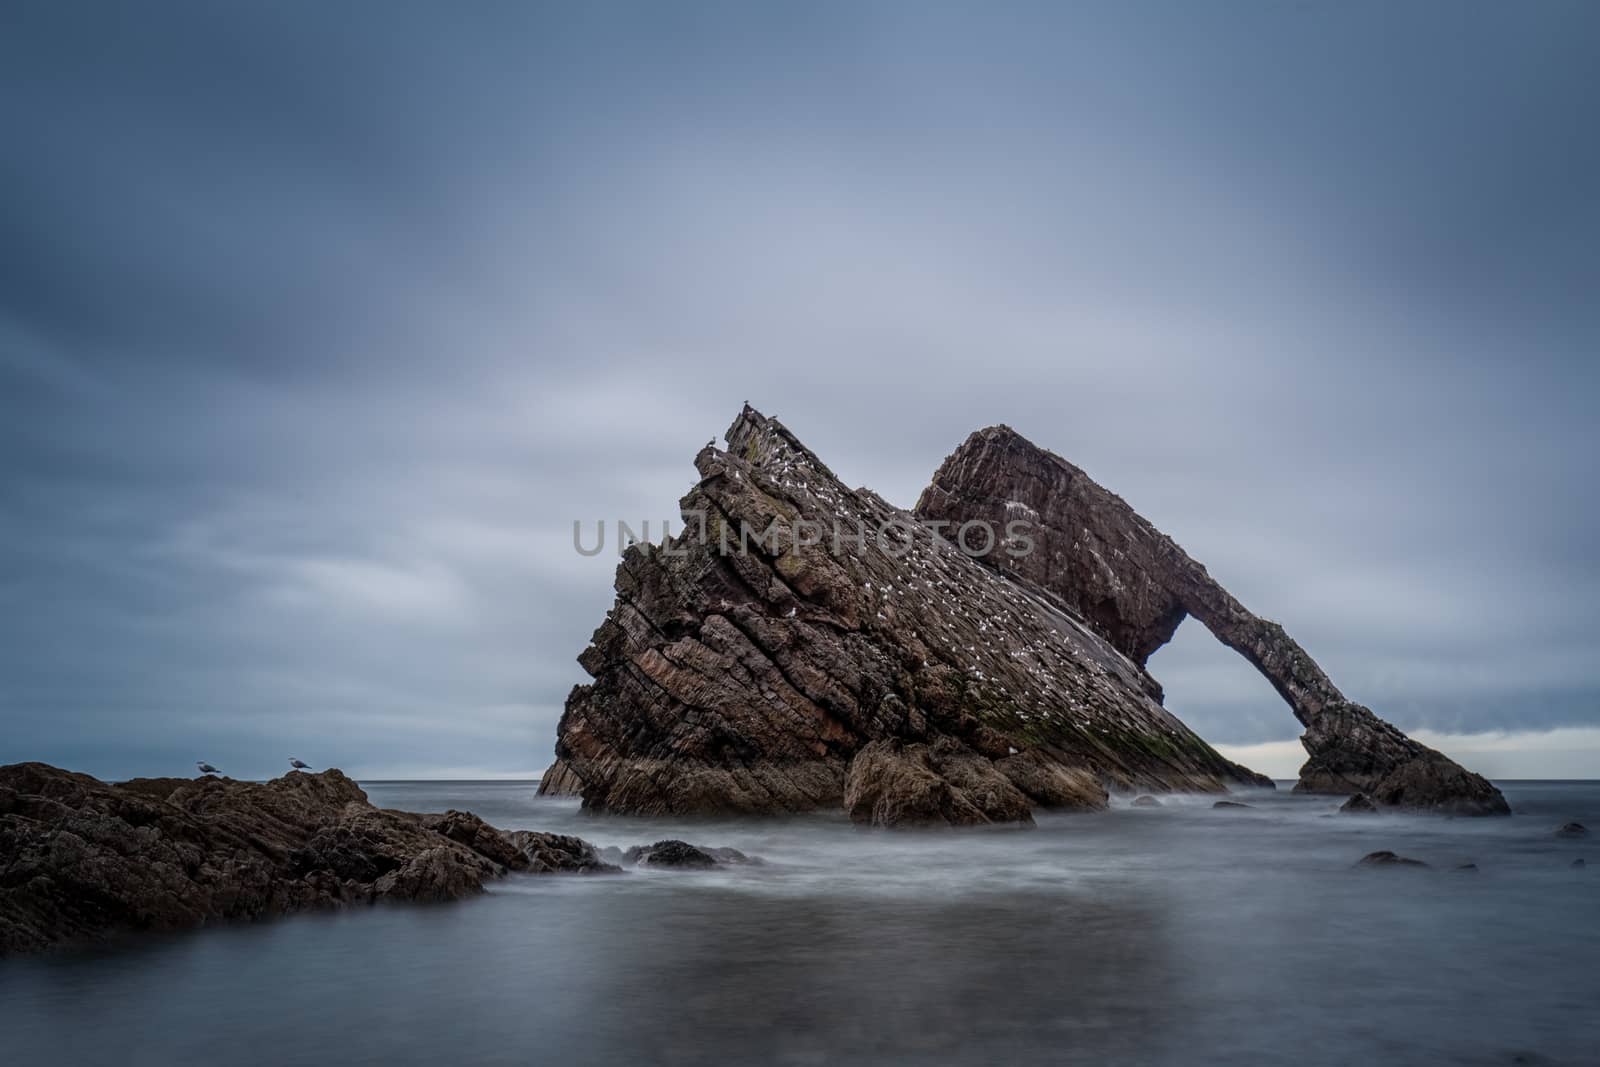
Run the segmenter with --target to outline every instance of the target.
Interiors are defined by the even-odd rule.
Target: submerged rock
[[[602,858],[629,865],[701,869],[724,865],[762,865],[764,861],[733,848],[725,847],[696,846],[677,839],[668,839],[649,845],[634,846],[624,851],[611,846],[600,850]]]
[[[1149,795],[1142,795],[1135,798],[1132,802],[1131,806],[1136,807],[1158,807],[1163,806],[1161,801],[1154,797]]]
[[[1468,873],[1477,873],[1479,869],[1475,863],[1466,863],[1456,866],[1453,870],[1457,872]]]
[[[1380,850],[1368,854],[1358,861],[1357,866],[1402,866],[1424,868],[1431,866],[1422,861],[1400,856],[1390,850]]]
[[[729,847],[710,847],[700,846],[701,850],[715,859],[719,864],[744,865],[764,865],[766,861],[759,857],[750,856],[737,849]]]
[[[1347,700],[1310,656],[1279,625],[1253,615],[1166,535],[1071,463],[1038,447],[1004,425],[977,431],[943,463],[916,507],[918,517],[954,524],[1027,518],[1036,550],[1023,557],[987,556],[996,568],[1046,589],[1139,667],[1171,638],[1184,617],[1194,616],[1226,646],[1238,651],[1270,681],[1305,728],[1302,741],[1309,758],[1301,769],[1296,791],[1344,794],[1364,793],[1379,805],[1465,814],[1507,814],[1510,810],[1498,789],[1437,752],[1413,740],[1363,706]]]
[[[624,860],[633,865],[689,869],[711,868],[718,865],[718,860],[706,852],[681,840],[669,839],[647,846],[636,846],[624,853]]]
[[[480,893],[486,881],[512,871],[609,871],[589,845],[576,838],[526,832],[503,834],[468,812],[422,815],[374,808],[358,785],[338,770],[291,774],[262,784],[215,777],[138,779],[115,785],[39,763],[0,766],[0,955],[106,936],[123,930],[166,930],[384,900],[445,901]]]
[[[1580,857],[1576,859],[1572,862],[1571,866],[1575,868],[1582,868],[1586,867],[1586,863],[1585,859]]]
[[[1339,809],[1341,813],[1350,814],[1370,814],[1377,813],[1378,809],[1371,799],[1364,794],[1359,793],[1350,797]]]
[[[1213,805],[1213,809],[1249,809],[1253,807],[1252,805],[1240,802],[1225,800],[1218,800]]]
[[[1028,822],[1030,807],[1104,808],[1107,788],[1222,792],[1235,784],[1270,785],[1269,781],[1225,759],[1159,705],[1160,685],[1070,604],[1033,582],[983,565],[954,542],[867,490],[849,489],[781,424],[746,406],[729,429],[725,451],[708,446],[695,458],[701,479],[680,502],[686,531],[662,545],[637,544],[626,550],[616,573],[616,602],[578,660],[595,680],[571,691],[558,729],[557,760],[541,781],[542,793],[579,793],[586,809],[638,814],[777,813],[845,806],[854,819],[881,825]]]
[[[508,868],[536,873],[573,872],[582,874],[601,873],[615,873],[621,868],[606,860],[594,846],[575,836],[524,830],[502,832],[504,837],[514,846],[524,862],[507,861]]]
[[[1575,822],[1570,822],[1558,828],[1555,832],[1556,836],[1572,838],[1584,837],[1588,835],[1588,830],[1583,824]]]

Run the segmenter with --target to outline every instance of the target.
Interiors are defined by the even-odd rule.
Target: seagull
[[[309,765],[296,758],[291,757],[288,761],[293,769],[298,770],[306,770],[311,769]]]
[[[196,761],[196,766],[201,774],[212,774],[219,773],[217,768],[204,761]]]
[[[715,436],[706,443],[705,448],[714,448],[716,439],[715,440]]]

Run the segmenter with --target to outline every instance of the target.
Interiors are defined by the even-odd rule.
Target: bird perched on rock
[[[715,444],[715,437],[711,438],[704,447],[709,449],[710,448],[714,448]]]
[[[311,769],[309,765],[296,758],[291,757],[288,761],[293,769],[298,770],[306,770]]]
[[[196,761],[196,765],[200,773],[204,775],[214,774],[218,773],[218,769],[204,761]]]

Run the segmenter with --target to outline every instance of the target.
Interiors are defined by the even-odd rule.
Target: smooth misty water
[[[571,801],[535,798],[531,785],[495,783],[368,783],[374,803],[412,810],[471,809],[498,826],[574,831],[599,844],[629,845],[671,835],[767,857],[767,866],[703,872],[636,872],[614,878],[520,877],[498,883],[486,898],[442,907],[386,907],[139,940],[124,947],[0,963],[0,1061],[17,1064],[776,1063],[1413,1064],[1600,1063],[1600,783],[1511,783],[1504,788],[1519,815],[1499,820],[1328,817],[1334,803],[1279,794],[1247,797],[1258,809],[1212,811],[1210,798],[1181,798],[1162,808],[1043,818],[1037,829],[906,834],[858,831],[837,816],[774,822],[671,822],[583,817]],[[1435,871],[1352,869],[1359,856],[1382,847],[1432,862]],[[1585,841],[1557,840],[1550,831],[1573,818],[1597,831]],[[1449,870],[1470,860],[1478,874]]]

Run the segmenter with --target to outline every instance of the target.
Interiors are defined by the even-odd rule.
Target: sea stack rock
[[[1140,667],[1169,639],[1186,616],[1194,616],[1224,644],[1243,655],[1278,691],[1305,729],[1301,740],[1310,757],[1301,769],[1296,792],[1366,795],[1380,806],[1439,811],[1454,814],[1506,814],[1510,810],[1498,788],[1437,752],[1415,741],[1365,707],[1347,700],[1310,656],[1279,625],[1253,615],[1178,546],[1123,501],[1066,460],[1036,446],[1005,425],[977,431],[941,465],[915,509],[919,519],[949,523],[1026,521],[1035,550],[1024,556],[990,556],[981,562],[1049,592],[1114,648]]]
[[[1160,688],[1141,665],[1071,603],[1022,574],[985,564],[868,490],[848,488],[780,423],[746,406],[726,433],[726,451],[707,446],[695,459],[701,479],[681,501],[685,530],[662,544],[629,546],[616,572],[617,601],[578,660],[595,680],[571,691],[558,729],[557,762],[543,778],[542,791],[580,794],[588,809],[637,814],[780,813],[845,805],[857,819],[874,824],[1026,822],[1030,806],[1104,808],[1108,789],[1212,791],[1271,782],[1223,758],[1159,704]]]

